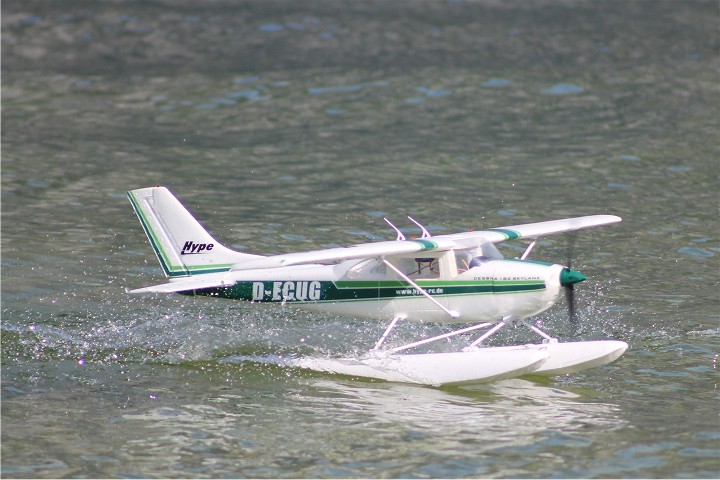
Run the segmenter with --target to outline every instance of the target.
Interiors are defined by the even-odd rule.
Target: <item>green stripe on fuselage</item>
[[[237,283],[231,287],[200,290],[196,294],[251,301],[266,302],[307,303],[312,302],[381,301],[404,298],[418,298],[424,295],[411,285],[402,281],[344,281],[340,282],[324,281],[244,281]],[[545,283],[541,280],[523,280],[493,281],[425,281],[419,284],[429,295],[440,297],[495,294],[506,294],[532,292],[545,289]]]
[[[373,281],[339,281],[333,282],[338,289],[366,289],[389,288],[405,288],[411,286],[409,283],[403,280],[377,280]],[[417,280],[417,284],[424,288],[429,288],[455,286],[469,286],[492,285],[492,280],[480,280],[476,281],[470,280],[444,281],[432,280]]]

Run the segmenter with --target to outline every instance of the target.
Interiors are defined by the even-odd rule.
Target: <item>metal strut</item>
[[[485,333],[463,350],[473,349],[478,345],[484,340],[492,335],[507,324],[503,323],[505,322],[500,322],[491,329]]]
[[[511,314],[502,318],[501,322],[497,323],[496,325],[481,336],[469,345],[462,350],[464,351],[472,350],[483,341],[491,336],[506,325],[515,323],[517,321]]]
[[[386,329],[384,333],[378,341],[372,350],[378,350],[395,326],[399,320],[406,317],[403,315],[398,315],[393,318],[390,324]]]
[[[390,350],[390,353],[395,353],[412,348],[429,343],[472,331],[477,329],[486,328],[493,324],[489,323],[481,323],[472,326],[450,332],[448,333],[425,339],[395,348]]]
[[[508,324],[520,323],[529,328],[544,339],[543,343],[558,343],[557,338],[551,337],[538,328],[530,324],[524,320],[517,320],[511,315],[505,317],[498,323],[466,347],[461,351],[474,351],[478,345]],[[494,324],[486,322],[477,324],[447,333],[431,337],[390,349],[388,353],[393,354],[416,347],[469,332],[480,329],[489,327]],[[396,315],[372,350],[378,350],[395,327],[398,321],[406,318],[406,315]]]
[[[552,337],[548,335],[542,331],[538,328],[528,323],[524,320],[522,320],[521,323],[546,340],[551,343],[555,343],[557,342],[557,338]]]
[[[536,244],[537,240],[538,239],[534,240],[528,245],[528,246],[520,258],[521,260],[525,260],[532,250]]]

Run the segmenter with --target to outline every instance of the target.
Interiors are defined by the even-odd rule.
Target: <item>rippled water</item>
[[[5,1],[2,6],[2,471],[3,477],[715,477],[720,474],[720,421],[718,417],[720,169],[717,2],[535,2],[292,3],[260,2],[35,2]],[[367,350],[384,327],[378,323],[205,298],[126,295],[125,289],[163,282],[161,271],[125,196],[126,190],[158,184],[168,185],[221,241],[249,252],[267,254],[394,238],[382,219],[412,216],[439,233],[596,213],[620,214],[623,224],[577,235],[572,264],[590,278],[577,289],[581,330],[572,333],[562,304],[542,316],[547,329],[562,338],[620,338],[632,347],[615,364],[566,377],[518,379],[470,388],[427,388],[286,370],[263,360],[274,355],[345,354]],[[548,238],[537,248],[535,259],[565,261],[569,249],[565,238]],[[408,326],[399,333],[411,339],[434,326]]]

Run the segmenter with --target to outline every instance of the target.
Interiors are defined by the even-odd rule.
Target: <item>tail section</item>
[[[259,256],[237,252],[222,245],[213,238],[166,187],[152,187],[128,191],[128,196],[167,277],[179,277],[226,271],[235,263],[248,260]]]

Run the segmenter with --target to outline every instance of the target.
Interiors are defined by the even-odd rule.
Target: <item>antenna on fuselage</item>
[[[396,241],[402,241],[406,240],[406,238],[402,232],[393,224],[386,218],[384,218],[385,222],[389,225],[397,232],[397,236]]]
[[[429,233],[425,227],[408,215],[407,218],[411,221],[421,229],[422,233],[421,239],[424,239],[431,238],[432,235]]]

